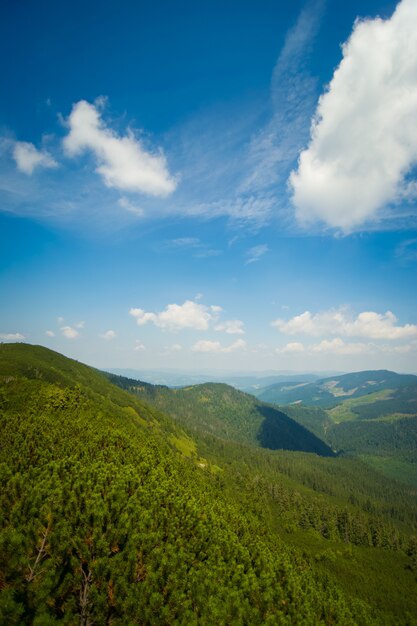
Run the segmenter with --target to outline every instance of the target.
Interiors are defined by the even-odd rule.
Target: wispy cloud
[[[417,262],[417,238],[411,238],[413,239],[408,239],[400,243],[397,247],[395,251],[396,256],[402,263],[408,265]]]
[[[181,237],[166,241],[162,246],[163,249],[171,249],[175,251],[180,250],[191,252],[194,258],[201,258],[201,259],[219,256],[223,253],[221,250],[213,248],[196,237]]]
[[[118,206],[119,206],[126,211],[138,217],[143,217],[145,213],[143,209],[130,201],[127,197],[123,197],[118,200]]]
[[[251,264],[260,260],[261,257],[265,255],[268,251],[269,249],[267,244],[261,244],[256,246],[255,246],[246,251],[246,258],[247,256],[246,264]]]
[[[117,335],[115,331],[111,329],[110,329],[105,332],[100,334],[99,333],[99,337],[108,341],[111,340],[115,339]]]
[[[301,148],[307,140],[310,123],[310,117],[315,105],[317,94],[317,81],[308,73],[306,60],[310,53],[319,28],[324,7],[324,0],[313,0],[302,10],[295,24],[287,34],[284,45],[274,68],[271,84],[272,117],[265,127],[256,133],[251,142],[247,160],[249,172],[240,187],[241,191],[259,191],[272,190],[277,201],[277,186],[281,182],[281,196],[288,175],[291,167]]]

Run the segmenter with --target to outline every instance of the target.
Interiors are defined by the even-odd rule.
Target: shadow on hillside
[[[334,452],[325,443],[304,427],[296,422],[285,414],[278,410],[264,405],[257,405],[257,410],[265,418],[257,434],[257,439],[260,445],[264,448],[275,450],[281,449],[288,450],[310,452],[323,456],[335,456]]]

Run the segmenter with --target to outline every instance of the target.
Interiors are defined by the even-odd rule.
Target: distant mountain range
[[[273,384],[288,381],[311,382],[332,375],[332,372],[322,372],[318,373],[310,372],[275,371],[249,372],[212,371],[202,372],[174,370],[141,370],[121,368],[105,368],[108,372],[131,379],[145,381],[152,384],[174,387],[201,384],[209,382],[219,382],[228,384],[238,389],[251,393],[255,390],[262,389]]]
[[[348,399],[355,399],[382,391],[387,392],[388,390],[394,394],[404,388],[417,386],[417,376],[397,373],[385,370],[377,370],[375,371],[364,371],[323,378],[313,381],[295,379],[291,381],[278,382],[253,392],[260,399],[266,402],[271,402],[284,405],[289,404],[304,404],[308,406],[333,407]],[[415,407],[410,405],[410,413],[417,409],[417,403]]]

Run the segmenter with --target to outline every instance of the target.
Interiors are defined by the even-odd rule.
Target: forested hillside
[[[276,404],[277,409],[281,410],[327,443],[339,454],[347,454],[359,456],[387,475],[413,485],[417,487],[417,377],[413,375],[402,375],[384,370],[359,372],[305,384],[274,385],[258,393],[261,397],[291,402],[291,404]]]
[[[0,344],[0,417],[2,437],[0,451],[0,624],[185,624],[312,624],[416,624],[417,598],[416,491],[389,480],[354,459],[325,458],[312,454],[266,450],[259,446],[229,441],[198,428],[191,430],[111,383],[99,372],[40,347]]]
[[[163,386],[155,386],[127,378],[106,374],[112,382],[125,389],[134,393],[144,401],[175,417],[176,421],[192,431],[203,431],[231,441],[253,444],[270,449],[284,449],[311,452],[327,456],[333,456],[332,450],[322,441],[283,412],[258,400],[253,396],[235,389],[228,385],[217,383],[210,383],[177,389],[173,389]]]

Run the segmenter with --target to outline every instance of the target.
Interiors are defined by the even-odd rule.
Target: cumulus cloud
[[[117,335],[115,331],[110,329],[105,332],[101,334],[99,334],[100,337],[106,340],[110,340],[114,339]]]
[[[53,337],[55,336],[55,332],[51,330],[47,330],[46,332],[45,330],[45,334],[49,337]]]
[[[60,329],[64,337],[68,339],[74,339],[78,337],[79,336],[79,332],[74,327],[68,326],[64,326]]]
[[[267,244],[260,244],[249,249],[246,253],[247,259],[246,264],[250,264],[258,261],[263,255],[267,253],[269,249]]]
[[[244,322],[240,320],[229,320],[215,326],[215,331],[221,331],[225,332],[229,334],[245,334],[244,327]]]
[[[145,351],[146,349],[145,345],[139,340],[136,340],[134,350],[140,352]]]
[[[361,312],[355,317],[350,317],[344,309],[336,309],[313,314],[307,311],[288,320],[278,319],[272,322],[272,325],[284,334],[293,335],[303,334],[311,336],[332,335],[340,335],[350,337],[363,337],[371,339],[398,340],[411,338],[417,336],[417,325],[413,324],[397,325],[397,318],[391,311],[381,314],[371,311]]]
[[[206,340],[201,340],[195,343],[193,347],[192,346],[192,351],[196,352],[213,353],[229,353],[246,348],[246,343],[243,339],[239,339],[232,344],[228,346],[223,346],[220,342],[216,341]]]
[[[311,351],[315,353],[329,353],[343,355],[352,355],[364,353],[370,350],[371,346],[361,343],[346,343],[340,338],[338,337],[331,340],[323,340],[319,343],[310,347]]]
[[[343,46],[343,59],[335,72],[326,92],[320,98],[312,124],[310,145],[300,154],[297,171],[292,172],[289,180],[297,217],[301,223],[319,219],[333,227],[339,227],[348,231],[376,216],[377,210],[405,196],[409,185],[406,178],[417,161],[417,56],[414,52],[417,47],[417,3],[413,0],[401,0],[390,19],[357,20],[350,38]]]
[[[218,314],[222,309],[218,306],[207,306],[193,301],[187,300],[182,305],[174,304],[169,304],[166,309],[160,312],[147,312],[139,308],[131,308],[129,312],[136,320],[138,325],[142,326],[148,323],[152,323],[156,326],[165,330],[173,331],[188,328],[199,330],[207,330],[210,322],[216,320]]]
[[[287,354],[288,353],[299,353],[304,351],[305,349],[303,344],[299,342],[291,342],[287,344],[282,348],[278,349],[275,352]]]
[[[64,149],[68,156],[73,157],[88,151],[94,152],[98,165],[96,170],[102,177],[106,186],[132,192],[139,192],[155,196],[167,196],[175,190],[177,182],[169,173],[165,156],[161,150],[154,154],[146,151],[141,141],[130,130],[126,136],[119,136],[103,122],[99,108],[99,104],[94,105],[82,100],[74,105],[68,120],[69,133],[63,142]]]
[[[27,175],[31,175],[36,168],[55,168],[59,165],[57,163],[48,152],[39,150],[31,143],[27,142],[15,142],[13,149],[13,157],[19,170]]]
[[[20,341],[25,339],[24,335],[20,333],[0,333],[0,340],[5,341]]]

